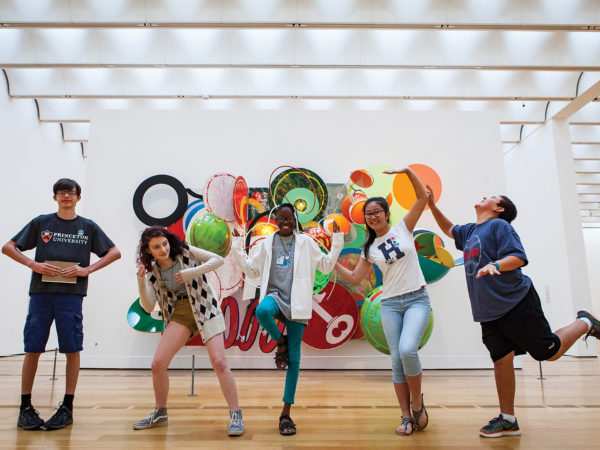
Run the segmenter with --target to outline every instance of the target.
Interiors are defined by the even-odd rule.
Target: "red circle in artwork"
[[[341,285],[330,282],[322,291],[317,294],[313,295],[313,310],[312,317],[304,331],[303,341],[315,349],[331,349],[341,345],[350,339],[354,334],[358,325],[358,309],[353,297],[347,289]]]
[[[247,220],[247,208],[248,188],[247,184],[245,180],[242,176],[238,176],[235,181],[233,192],[233,209],[235,217],[239,225],[243,226]]]

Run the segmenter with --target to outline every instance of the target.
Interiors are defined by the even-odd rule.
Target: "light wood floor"
[[[527,359],[523,369],[517,372],[517,415],[523,436],[494,439],[479,438],[477,429],[498,413],[493,373],[487,370],[453,370],[425,371],[423,382],[426,406],[430,415],[430,425],[426,430],[407,437],[398,436],[393,433],[401,420],[393,390],[390,371],[301,371],[296,402],[291,414],[298,426],[298,435],[291,437],[279,436],[277,426],[285,373],[276,371],[234,370],[247,431],[243,437],[227,438],[228,412],[213,372],[208,370],[196,371],[195,397],[190,397],[190,370],[172,370],[168,426],[142,431],[132,431],[132,424],[147,415],[154,406],[150,370],[82,370],[75,400],[74,425],[58,431],[24,431],[16,427],[20,387],[21,356],[0,358],[0,448],[122,448],[139,449],[162,448],[280,448],[299,447],[316,448],[333,447],[356,448],[460,448],[477,447],[501,449],[516,448],[600,448],[600,361],[594,358],[582,359],[567,357],[558,362],[542,364],[546,380],[540,382],[537,362]],[[57,382],[49,381],[52,370],[52,353],[42,356],[32,400],[43,418],[49,418],[64,392],[64,361],[59,357]]]

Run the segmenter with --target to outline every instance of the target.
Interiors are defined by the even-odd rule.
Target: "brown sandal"
[[[281,370],[285,370],[288,365],[288,354],[287,339],[287,335],[282,335],[277,342],[277,349],[274,357],[275,361],[276,367]]]
[[[288,436],[296,434],[296,426],[295,424],[289,415],[281,415],[279,419],[279,428],[280,434],[284,436]]]
[[[423,399],[423,394],[421,394],[421,398],[422,404],[421,409],[418,411],[412,410],[412,412],[414,420],[414,426],[417,431],[421,431],[425,429],[427,427],[428,423],[428,415],[426,411]],[[419,426],[420,419],[423,414],[425,414],[426,418],[425,424],[423,426]]]

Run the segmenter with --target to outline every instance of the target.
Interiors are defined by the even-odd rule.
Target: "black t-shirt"
[[[78,262],[81,267],[89,266],[91,252],[100,257],[104,256],[110,248],[114,247],[113,243],[95,222],[80,216],[70,220],[61,219],[56,213],[38,216],[31,221],[18,233],[11,239],[16,243],[19,250],[23,251],[36,248],[35,262],[57,261]],[[87,292],[88,277],[77,277],[77,284],[42,282],[42,275],[37,273],[33,272],[29,291],[30,295],[38,293],[56,293],[75,294],[85,296]]]

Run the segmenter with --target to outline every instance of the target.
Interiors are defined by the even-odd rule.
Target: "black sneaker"
[[[509,421],[505,419],[501,415],[495,418],[494,418],[486,425],[481,428],[479,432],[481,437],[491,438],[495,438],[505,436],[515,436],[521,434],[516,417],[514,423]]]
[[[40,417],[37,410],[35,410],[31,405],[19,411],[20,413],[18,419],[17,426],[22,428],[25,430],[34,430],[38,429],[44,425],[44,421]]]
[[[49,420],[45,422],[44,427],[45,430],[52,430],[61,429],[73,423],[72,410],[66,406],[61,402],[57,411]]]
[[[591,327],[590,329],[584,338],[584,341],[590,335],[600,340],[600,321],[596,318],[589,312],[586,310],[581,310],[577,312],[577,319],[586,318],[591,322]]]

